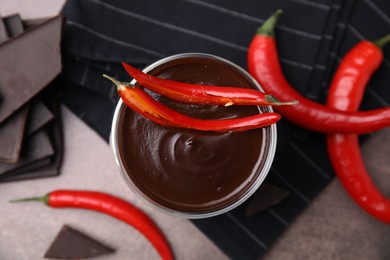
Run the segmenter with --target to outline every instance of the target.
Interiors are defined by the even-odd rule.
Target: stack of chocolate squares
[[[51,83],[61,71],[62,65],[60,48],[63,20],[61,16],[54,17],[42,20],[28,21],[22,21],[20,15],[16,14],[0,18],[0,160],[0,182],[4,182],[58,175],[62,157],[62,149],[63,145],[59,104],[53,95]]]

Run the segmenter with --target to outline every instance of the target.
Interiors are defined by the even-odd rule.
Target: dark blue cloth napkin
[[[130,1],[110,0],[68,0],[62,11],[66,18],[62,50],[64,58],[64,70],[57,82],[62,101],[103,137],[108,140],[113,112],[118,99],[114,87],[100,76],[107,73],[126,81],[130,80],[118,63],[124,61],[141,68],[161,58],[174,54],[186,52],[202,52],[217,55],[232,61],[245,68],[247,49],[257,28],[278,9],[282,9],[284,13],[276,29],[277,39],[282,68],[289,82],[304,95],[319,102],[323,102],[334,71],[347,50],[362,39],[376,39],[390,32],[390,7],[386,0],[317,0],[313,1],[301,0],[249,0],[245,1],[227,0],[134,0]],[[247,203],[230,212],[214,218],[192,221],[201,230],[232,259],[256,259],[263,256],[281,234],[335,176],[327,156],[324,134],[312,133],[283,119],[278,125],[278,147],[275,160],[266,182],[290,191],[291,195],[281,203],[251,217],[244,216]],[[386,106],[390,101],[390,90],[384,86],[384,82],[389,82],[389,50],[385,49],[385,62],[370,82],[363,104],[362,109]]]

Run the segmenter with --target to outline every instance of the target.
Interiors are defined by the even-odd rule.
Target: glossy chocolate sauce
[[[119,124],[119,150],[126,170],[129,176],[141,192],[159,204],[175,210],[187,212],[207,212],[225,207],[243,196],[248,189],[255,180],[264,161],[260,158],[264,157],[267,128],[239,133],[224,133],[204,132],[160,126],[144,118],[126,107],[122,112]],[[159,66],[147,73],[161,77],[185,82],[218,85],[238,86],[248,88],[255,88],[254,83],[244,76],[235,68],[220,61],[203,58],[182,58]],[[217,106],[205,106],[177,103],[165,97],[148,92],[162,103],[178,111],[191,116],[205,119],[239,117],[259,113],[259,108],[233,106],[229,107]]]

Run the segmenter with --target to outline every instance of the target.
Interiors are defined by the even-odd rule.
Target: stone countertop
[[[339,180],[335,178],[296,220],[279,239],[264,258],[268,260],[287,259],[373,259],[390,259],[390,225],[381,222],[369,215],[356,204],[345,191]],[[361,148],[362,155],[372,179],[377,187],[390,199],[390,129],[388,128],[371,135]]]
[[[119,173],[111,149],[103,139],[87,126],[66,107],[62,107],[65,142],[63,164],[61,168],[61,174],[57,177],[0,184],[0,258],[5,260],[12,259],[41,259],[56,235],[64,224],[69,225],[115,249],[115,254],[104,256],[104,259],[130,259],[157,259],[157,253],[148,241],[135,229],[109,216],[94,212],[76,209],[56,209],[50,208],[40,203],[28,203],[12,204],[7,202],[15,198],[40,196],[57,189],[69,189],[96,190],[109,193],[124,198],[140,208],[153,219],[166,235],[173,249],[177,259],[226,259],[226,257],[211,241],[188,220],[172,217],[156,211],[147,206],[131,193]]]

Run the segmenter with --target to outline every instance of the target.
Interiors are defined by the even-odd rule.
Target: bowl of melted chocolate
[[[231,132],[227,133],[207,132],[163,126],[155,124],[129,108],[120,100],[117,105],[113,120],[110,143],[123,179],[136,194],[149,205],[171,215],[188,218],[204,218],[224,213],[238,206],[251,196],[261,184],[269,171],[275,154],[277,134],[275,124],[259,129],[242,132]],[[146,73],[163,78],[190,83],[241,87],[262,90],[259,84],[243,69],[227,60],[212,55],[196,53],[188,53],[171,56],[158,61],[144,69]],[[211,106],[180,103],[149,91],[145,90],[158,101],[169,107],[189,116],[204,119],[219,119],[248,116],[258,113],[272,112],[272,107],[240,106]]]

